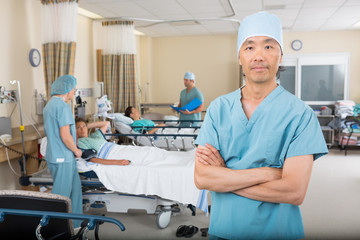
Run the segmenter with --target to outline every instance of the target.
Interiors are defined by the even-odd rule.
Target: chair
[[[10,239],[83,239],[88,231],[92,229],[101,222],[111,222],[117,224],[123,232],[125,229],[121,222],[115,219],[99,216],[79,214],[71,214],[71,202],[69,198],[57,194],[18,190],[0,190],[0,231],[2,236],[6,236]],[[82,225],[82,229],[75,236],[71,219],[85,220]],[[98,238],[96,230],[96,238]]]

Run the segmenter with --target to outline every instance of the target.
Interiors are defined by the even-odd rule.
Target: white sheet
[[[97,173],[100,180],[107,189],[124,193],[135,194],[156,195],[163,198],[179,202],[185,204],[199,205],[199,196],[203,196],[202,192],[195,187],[194,180],[194,168],[195,150],[183,152],[168,151],[152,147],[142,146],[137,147],[107,143],[99,152],[98,157],[109,159],[126,159],[131,160],[131,164],[127,166],[101,165],[101,164],[88,163],[88,167]]]

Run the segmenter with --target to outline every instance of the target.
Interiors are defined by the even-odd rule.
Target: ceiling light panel
[[[358,0],[347,0],[345,4],[344,5],[345,7],[352,6],[360,6],[360,1]]]
[[[249,1],[232,1],[232,3],[236,13],[240,12],[241,11],[249,11],[253,12],[254,11],[258,11],[262,10],[262,0],[253,0]]]
[[[359,6],[343,7],[334,13],[333,18],[344,18],[355,17],[359,17],[360,19],[360,4]]]
[[[328,19],[330,17],[337,11],[337,8],[324,8],[318,9],[320,8],[304,8],[300,10],[300,11],[297,19],[301,21],[316,20]]]
[[[331,19],[326,22],[322,27],[321,25],[321,30],[336,30],[345,29],[343,28],[351,29],[356,22],[360,19],[356,18],[342,18],[340,19]]]
[[[207,14],[209,18],[210,17],[221,17],[226,16],[228,15],[223,6],[220,0],[196,0],[198,1],[190,0],[177,0],[178,3],[182,6],[192,15],[196,15],[200,13]]]
[[[138,6],[143,8],[150,12],[154,15],[158,17],[160,20],[163,16],[180,15],[185,15],[189,13],[176,1],[174,0],[165,0],[167,1],[161,0],[133,0],[132,2],[136,3]]]
[[[92,3],[88,3],[84,2],[84,3],[79,4],[79,8],[80,7],[86,10],[94,13],[103,17],[103,18],[107,18],[115,16],[114,15],[114,13],[107,10],[97,5]]]
[[[315,0],[317,1],[311,0],[306,0],[304,3],[303,8],[315,8],[332,7],[339,7],[343,5],[346,0]]]
[[[120,17],[124,17],[145,18],[157,18],[152,13],[148,11],[144,8],[140,7],[133,1],[122,1],[120,2],[111,2],[113,3],[107,2],[101,3],[101,6],[108,9],[110,11],[114,12],[114,15]]]

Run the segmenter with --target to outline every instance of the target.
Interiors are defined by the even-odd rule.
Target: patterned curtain
[[[48,98],[50,98],[51,86],[52,82],[58,77],[65,74],[74,74],[75,61],[76,39],[77,14],[78,4],[78,0],[41,0],[42,6],[42,22],[43,34],[42,32],[43,42],[42,49],[43,53],[44,69],[46,93]]]
[[[124,112],[128,106],[133,106],[139,109],[140,106],[138,94],[138,88],[136,70],[136,46],[133,23],[132,21],[108,21],[102,23],[104,34],[104,44],[102,56],[102,79],[104,82],[104,91],[108,98],[113,103],[114,111],[117,112]]]

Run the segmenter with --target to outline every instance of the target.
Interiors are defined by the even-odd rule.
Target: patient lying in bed
[[[76,119],[76,130],[78,141],[77,143],[78,147],[84,150],[93,150],[97,152],[103,143],[107,142],[103,134],[108,129],[110,122],[106,121],[97,122],[86,124],[84,120],[80,119]],[[91,157],[91,152],[87,151],[83,151],[83,155],[82,158],[87,159],[92,162],[107,165],[126,165],[130,164],[130,161],[125,159],[105,159],[96,157]],[[88,128],[100,128],[92,134],[88,138]]]
[[[78,140],[78,147],[84,149],[92,149],[97,151],[97,158],[104,159],[113,159],[130,160],[131,164],[127,166],[112,166],[87,162],[86,167],[90,170],[94,171],[103,185],[110,190],[125,193],[135,194],[156,195],[166,199],[174,200],[181,203],[197,205],[199,197],[202,193],[194,184],[194,170],[195,150],[184,152],[168,151],[154,147],[146,146],[140,146],[120,145],[112,143],[106,141],[101,129],[97,130],[87,138],[87,131],[81,131],[83,124],[81,128],[77,128]]]
[[[135,107],[129,106],[125,111],[125,115],[126,117],[130,117],[133,121],[134,122],[130,125],[133,127],[137,127],[138,128],[134,128],[134,131],[141,133],[155,134],[158,129],[159,128],[145,128],[145,126],[152,126],[150,127],[159,126],[166,126],[163,123],[155,125],[156,124],[152,121],[148,119],[142,118],[139,111]]]

